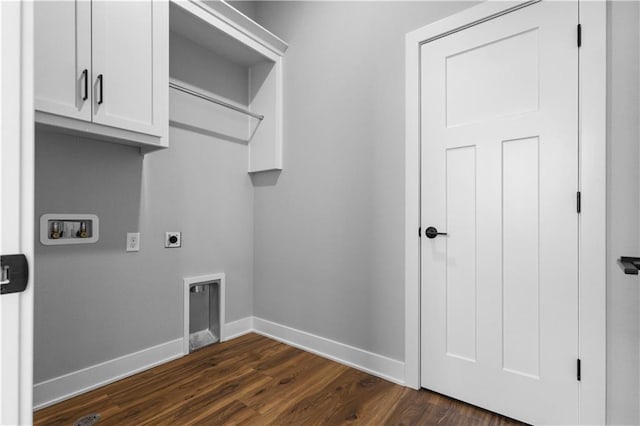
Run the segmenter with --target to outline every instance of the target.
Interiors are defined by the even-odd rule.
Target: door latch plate
[[[18,254],[16,255],[4,255],[0,256],[0,294],[6,294],[25,291],[29,278],[29,269],[26,257],[22,254]]]

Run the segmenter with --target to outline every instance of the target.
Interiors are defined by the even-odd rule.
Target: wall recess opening
[[[223,340],[224,316],[225,275],[221,273],[184,279],[184,331],[183,352],[186,354]]]

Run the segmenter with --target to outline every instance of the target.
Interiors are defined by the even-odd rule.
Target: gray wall
[[[253,187],[247,172],[247,145],[234,140],[242,132],[246,132],[246,121],[234,122],[236,118],[194,98],[182,97],[172,92],[171,118],[180,122],[170,128],[170,149],[141,156],[135,148],[52,133],[38,132],[36,139],[36,221],[44,213],[96,213],[100,219],[100,242],[90,245],[66,246],[43,246],[36,240],[35,341],[35,383],[178,338],[182,337],[182,277],[227,272],[227,322],[251,315],[253,299]],[[197,61],[187,62],[183,55],[198,48],[178,41],[180,48],[171,55],[171,73],[205,88],[214,83],[203,74],[183,72],[182,66],[207,69],[213,74],[229,69],[214,58],[192,55]],[[182,231],[183,248],[164,249],[164,231]],[[141,232],[141,251],[136,253],[125,253],[126,232]],[[224,82],[226,89],[235,88],[246,96],[246,85],[233,86],[232,78]],[[213,137],[220,130],[219,121],[227,134],[237,130],[233,138]]]
[[[258,21],[290,44],[285,59],[284,94],[284,168],[275,186],[255,187],[255,316],[270,320],[399,360],[404,359],[404,90],[404,39],[407,32],[467,7],[469,3],[449,2],[257,2]]]
[[[623,275],[615,260],[622,255],[640,256],[639,232],[640,228],[639,147],[639,49],[639,8],[637,2],[616,2],[609,3],[608,18],[608,138],[608,249],[607,320],[607,398],[608,423],[613,424],[640,424],[639,367],[639,293],[640,283],[637,276]]]
[[[257,2],[256,11],[259,22],[291,44],[286,56],[285,81],[285,168],[276,185],[255,188],[255,315],[397,359],[404,359],[403,217],[404,165],[404,34],[467,5],[437,3]],[[614,260],[622,254],[640,252],[639,242],[638,53],[638,4],[634,2],[614,2],[609,5],[609,56],[608,137],[609,149],[607,351],[607,419],[614,424],[639,424],[638,278],[624,276]]]

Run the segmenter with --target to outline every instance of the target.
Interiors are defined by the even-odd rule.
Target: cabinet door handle
[[[83,85],[83,91],[82,100],[85,101],[88,99],[88,70],[84,69],[82,73]]]
[[[99,74],[97,78],[98,78],[99,88],[99,98],[97,102],[98,106],[99,105],[103,103],[103,75],[101,74]]]

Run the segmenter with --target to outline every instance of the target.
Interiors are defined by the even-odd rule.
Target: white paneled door
[[[421,386],[527,422],[538,424],[579,424],[578,337],[578,216],[576,202],[578,186],[578,52],[577,39],[578,5],[574,2],[540,2],[424,43],[421,47],[421,277]],[[425,235],[428,226],[446,235]]]
[[[34,180],[33,23],[33,2],[0,1],[0,233],[0,255],[2,255],[0,273],[0,425],[27,425],[32,423],[33,299],[33,274],[29,275],[24,291],[25,263],[33,265],[34,239]]]

